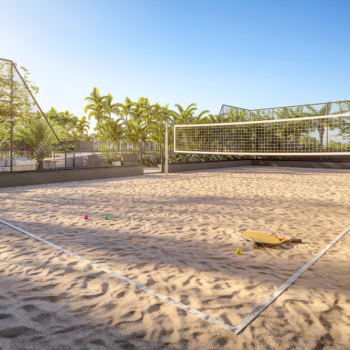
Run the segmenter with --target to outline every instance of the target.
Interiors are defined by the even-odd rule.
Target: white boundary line
[[[315,256],[295,273],[285,282],[273,293],[267,298],[248,315],[237,324],[234,328],[233,333],[237,335],[245,328],[264,310],[281,294],[299,277],[312,265],[325,253],[346,234],[350,230],[350,226],[349,226],[343,231],[324,248]]]
[[[178,150],[174,149],[173,152],[176,153],[202,154],[209,154],[230,155],[256,155],[283,156],[299,156],[306,155],[304,156],[313,155],[323,156],[326,155],[350,155],[350,152],[325,152],[303,153],[299,152],[291,153],[271,153],[253,152],[255,153],[249,152],[251,153],[243,152],[223,152],[211,151],[205,152],[207,151],[203,151],[191,150],[193,151]],[[337,170],[339,169],[335,169],[333,170]],[[348,169],[343,169],[346,170]]]
[[[231,332],[233,332],[233,327],[232,327],[201,312],[183,304],[176,301],[175,300],[155,291],[132,280],[101,266],[78,255],[67,250],[48,241],[28,232],[9,223],[5,221],[0,219],[0,222],[12,228],[36,239],[57,249],[75,258],[88,264],[109,274],[140,289],[180,308],[196,316]]]
[[[249,314],[234,327],[232,327],[201,312],[176,301],[173,299],[166,296],[110,270],[69,251],[46,240],[32,234],[0,219],[0,222],[14,229],[32,237],[61,251],[77,259],[86,263],[111,275],[149,293],[188,312],[194,315],[220,327],[227,330],[233,334],[238,335],[243,330],[280,295],[298,278],[338,241],[350,230],[350,225],[343,231],[324,248],[295,273],[274,292]]]

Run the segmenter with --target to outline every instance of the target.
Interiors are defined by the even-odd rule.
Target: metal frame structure
[[[1,121],[3,124],[3,130],[2,130],[4,138],[0,140],[2,145],[10,143],[10,150],[3,149],[3,152],[9,155],[6,159],[10,159],[10,172],[14,172],[14,165],[13,161],[14,157],[14,142],[24,142],[20,139],[14,140],[14,125],[18,117],[19,123],[23,122],[22,117],[27,118],[32,115],[43,119],[48,126],[56,143],[65,151],[67,151],[38,103],[31,90],[17,68],[15,63],[11,60],[0,58],[1,79],[0,80],[0,94],[2,97],[0,104]],[[10,129],[6,130],[6,125],[9,125]],[[30,123],[29,118],[26,122]]]
[[[274,116],[276,110],[288,108],[296,108],[312,106],[326,106],[326,113],[328,116],[328,105],[347,102],[348,103],[350,103],[350,100],[343,100],[341,101],[333,101],[321,103],[317,103],[298,105],[285,106],[277,107],[266,108],[252,109],[243,108],[224,104],[221,107],[219,114],[219,120],[221,115],[222,115],[222,122],[224,122],[223,117],[224,119],[225,110],[224,112],[225,107],[232,109],[247,111],[249,114],[251,119],[251,114],[258,111],[272,111],[272,116]]]
[[[14,68],[20,78],[24,86],[25,86],[31,97],[34,101],[42,116],[45,119],[56,138],[59,144],[65,149],[63,145],[52,127],[45,114],[42,110],[40,106],[25,81],[12,60],[11,60],[0,58],[0,62],[3,61],[7,62],[11,64],[11,75],[13,71]],[[0,102],[8,102],[12,103],[12,101],[9,101],[3,100]],[[11,108],[11,120],[13,116],[12,113],[12,106]],[[13,80],[13,77],[11,77],[11,80]],[[12,92],[11,90],[11,94],[12,96]]]

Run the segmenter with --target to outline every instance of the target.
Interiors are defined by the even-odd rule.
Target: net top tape
[[[316,116],[306,117],[292,118],[278,119],[270,120],[254,121],[236,122],[218,123],[214,123],[190,124],[180,124],[174,125],[174,128],[183,127],[199,127],[214,126],[239,125],[248,124],[269,123],[283,122],[296,121],[311,120],[320,119],[331,118],[346,117],[350,117],[350,113],[345,113],[343,114],[330,115]]]

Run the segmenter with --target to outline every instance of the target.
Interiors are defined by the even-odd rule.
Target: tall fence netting
[[[56,163],[52,158],[52,151],[61,143],[42,112],[29,88],[20,74],[16,66],[12,61],[0,60],[0,172],[28,171],[56,167]]]

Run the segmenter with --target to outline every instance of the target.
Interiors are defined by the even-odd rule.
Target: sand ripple
[[[5,189],[1,191],[0,218],[166,295],[180,302],[233,326],[248,314],[297,270],[349,225],[350,197],[349,171],[243,167],[230,169],[172,174],[167,177],[162,174],[131,178],[79,182]],[[350,330],[349,234],[347,235],[301,277],[272,305],[240,335],[236,336],[48,246],[0,224],[0,348],[5,349],[199,349],[347,349]],[[303,238],[303,244],[256,250],[239,236],[244,230],[258,230],[284,237]],[[235,254],[237,247],[243,250],[242,257]],[[99,220],[83,220],[84,214]],[[102,220],[108,214],[112,221]]]

